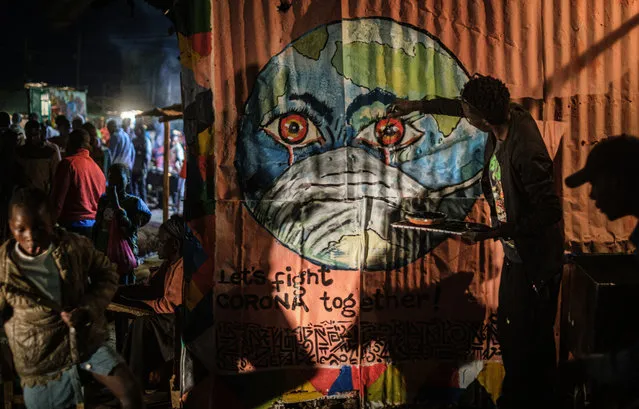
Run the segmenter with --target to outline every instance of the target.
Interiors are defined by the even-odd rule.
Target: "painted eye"
[[[359,132],[355,139],[372,147],[381,150],[384,156],[385,163],[390,165],[390,158],[391,152],[404,148],[419,140],[425,133],[417,129],[409,123],[404,123],[401,119],[395,118],[383,118],[374,122],[367,126]]]
[[[284,142],[290,144],[295,144],[303,142],[308,133],[308,120],[299,114],[291,114],[280,118],[279,123],[279,134]]]
[[[289,113],[280,116],[272,120],[266,125],[262,127],[262,130],[288,150],[289,154],[289,165],[292,165],[294,161],[294,149],[305,147],[313,143],[323,144],[325,140],[315,124],[302,114],[296,113]]]
[[[400,119],[393,118],[378,120],[375,126],[375,131],[377,139],[380,145],[386,147],[394,146],[401,141],[404,134],[404,126]]]

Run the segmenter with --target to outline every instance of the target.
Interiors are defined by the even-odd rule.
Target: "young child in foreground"
[[[130,370],[113,349],[106,345],[106,323],[104,312],[117,288],[118,278],[115,266],[100,252],[95,250],[89,239],[54,227],[52,211],[46,193],[37,189],[22,189],[15,193],[9,205],[9,227],[13,237],[0,247],[0,309],[3,313],[5,329],[17,372],[23,385],[25,406],[29,409],[56,409],[72,407],[83,400],[79,373],[86,371],[112,392],[124,408],[143,408],[141,391]]]

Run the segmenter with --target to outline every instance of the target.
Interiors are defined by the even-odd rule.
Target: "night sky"
[[[104,106],[117,109],[145,109],[149,107],[179,102],[179,53],[176,36],[169,32],[172,24],[160,9],[153,7],[142,0],[47,0],[0,0],[0,48],[2,56],[0,66],[0,90],[21,89],[25,82],[46,82],[52,85],[70,86],[88,89],[89,109]],[[57,2],[57,7],[46,6]],[[80,55],[78,76],[78,50]]]

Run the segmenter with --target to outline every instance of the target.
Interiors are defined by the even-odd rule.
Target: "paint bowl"
[[[443,223],[446,219],[447,215],[445,213],[437,212],[423,211],[425,212],[412,212],[406,214],[406,220],[414,225],[421,226],[430,226],[439,224]]]

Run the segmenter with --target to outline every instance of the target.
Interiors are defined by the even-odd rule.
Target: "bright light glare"
[[[137,115],[143,112],[143,111],[136,110],[132,110],[130,111],[125,111],[121,112],[120,117],[122,119],[128,118],[129,119],[133,122],[135,122],[135,119],[136,115]]]

